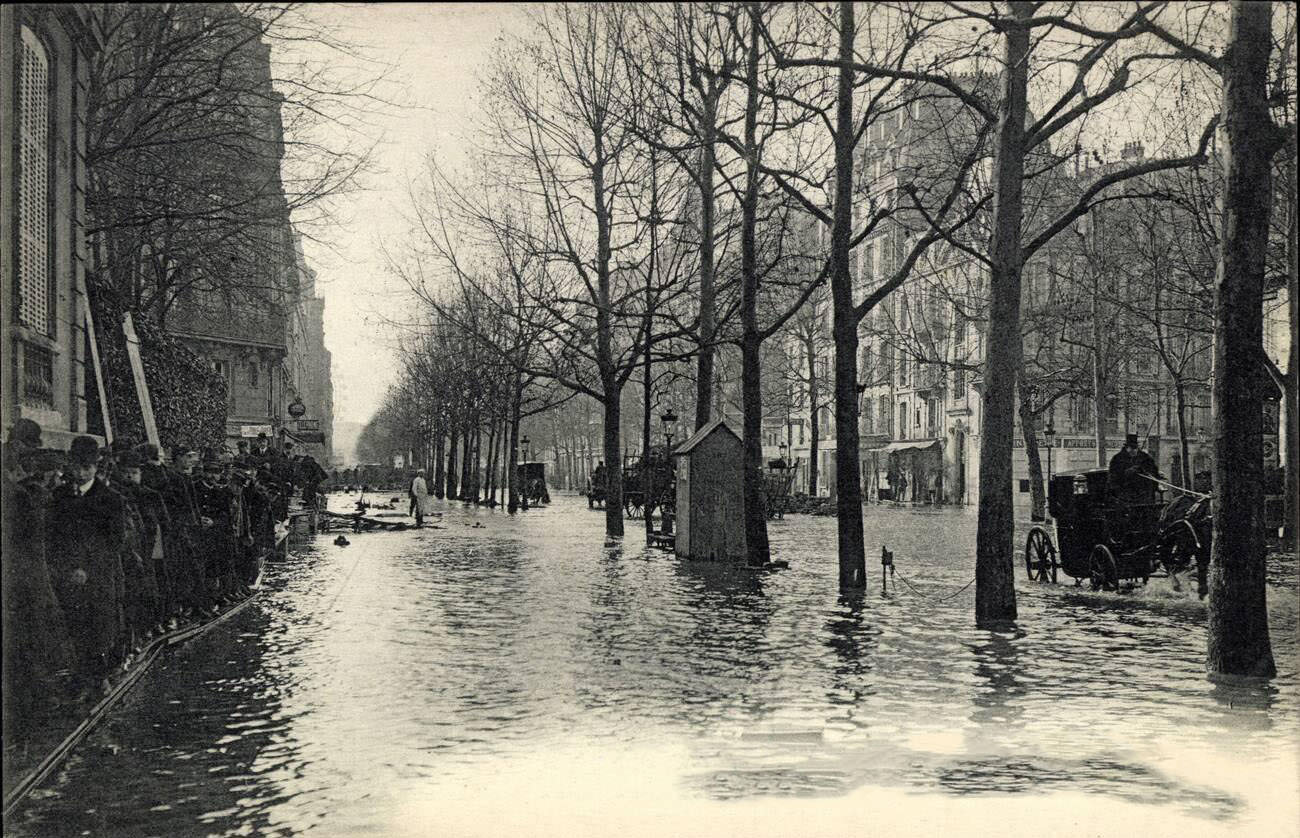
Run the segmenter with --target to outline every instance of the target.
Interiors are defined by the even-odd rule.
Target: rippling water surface
[[[630,521],[622,545],[604,545],[602,516],[576,497],[558,496],[554,505],[515,516],[447,504],[438,530],[356,535],[345,548],[324,539],[268,570],[267,589],[250,608],[197,641],[160,660],[125,701],[5,828],[12,835],[606,835],[1021,834],[1298,834],[1297,591],[1293,564],[1271,567],[1270,613],[1280,677],[1265,687],[1217,686],[1204,678],[1205,606],[1161,579],[1128,596],[1028,583],[1020,569],[1018,630],[996,633],[972,629],[973,587],[974,513],[868,509],[868,545],[888,544],[913,588],[843,600],[836,592],[833,520],[794,516],[771,526],[774,550],[792,569],[765,573],[679,560],[644,548],[640,522]]]

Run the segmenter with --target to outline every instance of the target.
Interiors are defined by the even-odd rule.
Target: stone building
[[[271,85],[270,47],[261,39],[251,39],[239,49],[236,71],[249,74],[246,102],[230,118],[245,120],[237,130],[249,151],[239,172],[228,172],[257,203],[244,232],[247,251],[231,259],[232,280],[207,286],[193,282],[179,296],[166,324],[169,332],[181,338],[226,380],[228,393],[226,433],[228,447],[264,432],[280,444],[290,438],[328,464],[332,401],[328,353],[323,346],[323,301],[315,297],[315,274],[305,262],[298,234],[294,231],[280,171],[285,147],[280,98]]]
[[[0,211],[4,231],[0,239],[0,346],[0,400],[5,431],[19,418],[31,418],[42,427],[45,446],[66,448],[74,436],[87,432],[87,387],[95,387],[95,367],[87,339],[85,295],[86,247],[84,194],[86,183],[86,89],[89,62],[101,45],[96,21],[88,4],[46,5],[8,5],[0,9],[0,113],[5,114],[0,152]]]

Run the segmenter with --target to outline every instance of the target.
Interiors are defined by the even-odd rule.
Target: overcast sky
[[[376,410],[388,385],[394,381],[398,367],[384,319],[401,316],[401,295],[386,276],[378,241],[398,241],[407,185],[422,156],[436,146],[441,154],[456,156],[462,145],[460,133],[475,107],[477,72],[487,59],[494,39],[523,16],[522,7],[511,4],[406,3],[370,5],[323,5],[307,7],[307,13],[340,26],[337,36],[368,48],[395,65],[388,88],[415,107],[396,108],[374,117],[374,135],[384,137],[376,161],[381,171],[364,179],[365,191],[350,198],[342,208],[341,223],[328,233],[332,249],[311,241],[303,244],[309,264],[318,271],[318,293],[325,298],[325,340],[333,355],[334,413],[336,421],[366,422]]]

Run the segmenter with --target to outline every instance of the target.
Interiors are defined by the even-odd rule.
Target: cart
[[[623,468],[624,511],[627,517],[636,519],[654,515],[656,510],[674,512],[676,494],[675,469],[674,462],[666,445],[651,449],[649,457],[629,458]]]
[[[787,510],[790,492],[799,463],[788,464],[782,459],[769,461],[763,476],[766,512],[769,519],[782,519]]]
[[[1027,534],[1023,557],[1030,580],[1056,583],[1059,570],[1074,579],[1077,586],[1086,578],[1093,590],[1117,591],[1124,582],[1145,584],[1154,574],[1176,574],[1196,562],[1202,587],[1210,550],[1211,519],[1208,497],[1187,493],[1168,503],[1128,503],[1110,490],[1108,471],[1099,469],[1053,476],[1049,486],[1048,507],[1052,522],[1034,525]]]
[[[550,503],[550,498],[545,479],[545,462],[528,462],[519,464],[518,469],[520,484],[520,493],[530,506],[533,506]]]

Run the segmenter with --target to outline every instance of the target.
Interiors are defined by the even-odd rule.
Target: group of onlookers
[[[21,738],[34,722],[69,702],[92,700],[110,687],[112,674],[125,668],[152,638],[211,617],[247,596],[265,558],[277,548],[295,486],[302,487],[306,501],[314,504],[324,471],[309,458],[274,449],[264,435],[252,446],[241,442],[236,453],[175,445],[166,464],[157,445],[101,447],[93,436],[76,437],[67,452],[42,448],[40,426],[21,418],[14,426],[4,450],[3,503],[4,741]]]

